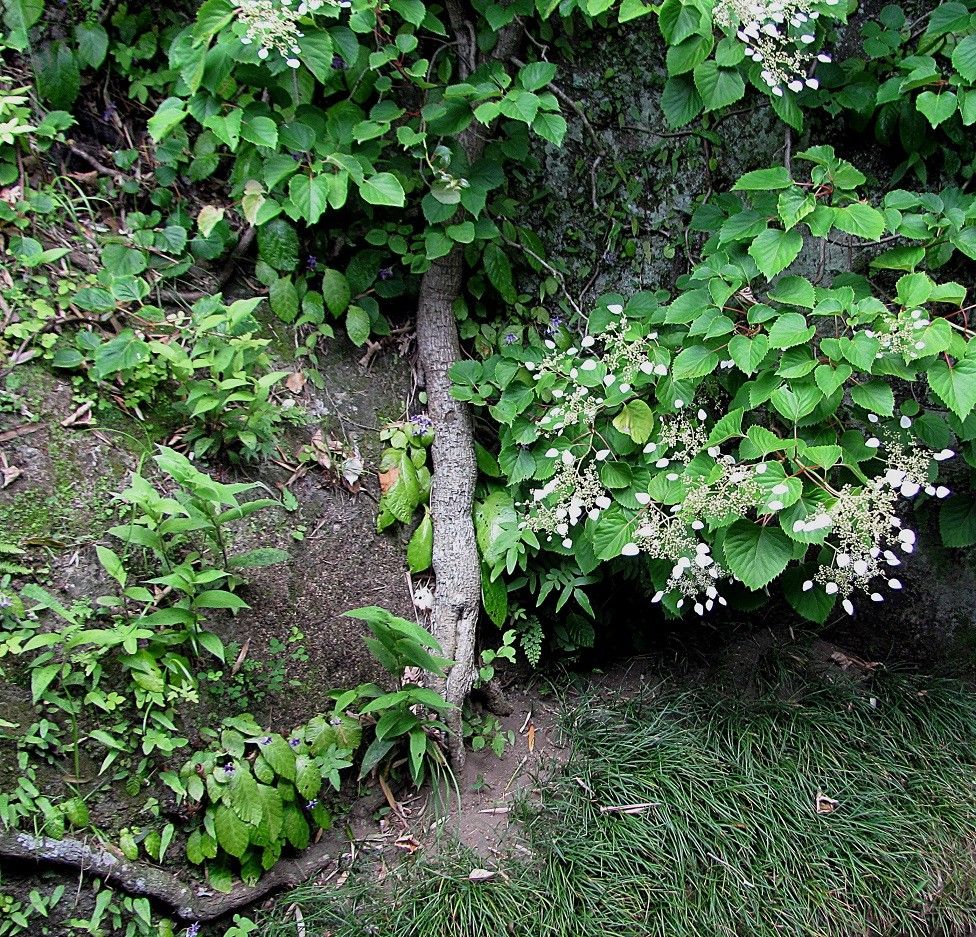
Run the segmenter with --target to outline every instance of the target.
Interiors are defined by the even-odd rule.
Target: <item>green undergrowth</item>
[[[522,805],[519,836],[532,850],[532,860],[502,863],[460,851],[408,862],[386,880],[387,899],[377,903],[375,881],[355,875],[341,893],[307,886],[280,906],[299,905],[307,935],[399,937],[499,937],[686,935],[922,935],[962,933],[976,906],[972,836],[976,815],[976,697],[958,682],[881,674],[858,683],[844,674],[831,683],[783,671],[753,699],[703,686],[693,690],[670,688],[633,703],[587,701],[566,718],[574,749],[566,767],[541,788],[541,805]],[[268,937],[296,934],[294,910],[265,924]],[[487,865],[497,873],[490,881],[471,881],[471,870]],[[648,805],[629,813],[618,810],[625,805]]]

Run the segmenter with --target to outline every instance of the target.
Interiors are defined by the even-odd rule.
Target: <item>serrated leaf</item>
[[[742,583],[752,590],[760,590],[785,570],[793,555],[793,546],[789,537],[778,527],[770,525],[766,526],[747,520],[739,520],[729,528],[724,541],[724,550],[727,566]]]
[[[959,548],[973,546],[976,542],[976,498],[969,494],[954,496],[944,501],[940,508],[939,522],[942,541],[945,546]]]
[[[728,348],[730,357],[736,364],[738,368],[748,375],[752,375],[757,369],[767,354],[769,347],[769,338],[761,332],[751,339],[743,335],[736,335],[730,340]]]
[[[851,396],[855,403],[874,413],[889,417],[893,415],[894,409],[894,395],[891,387],[887,382],[875,380],[856,385],[851,390]]]
[[[326,209],[329,192],[329,184],[327,178],[323,176],[316,176],[310,177],[303,174],[297,174],[290,180],[288,190],[290,199],[300,217],[309,224],[316,224]]]
[[[801,313],[787,313],[778,317],[768,331],[769,344],[772,348],[785,349],[809,342],[815,334],[816,330],[814,326],[808,326],[806,318]]]
[[[943,360],[936,361],[926,372],[929,385],[938,399],[944,404],[961,420],[965,420],[976,406],[976,359],[960,359],[952,367]]]
[[[368,339],[371,331],[371,326],[368,313],[360,306],[354,305],[349,307],[346,319],[346,330],[351,341],[358,347],[364,345]]]
[[[707,60],[694,67],[694,83],[703,103],[703,107],[706,112],[729,106],[742,98],[745,92],[744,80],[738,69],[722,68],[713,60]]]
[[[405,200],[405,193],[401,184],[394,174],[387,172],[381,172],[363,181],[359,186],[360,196],[369,204],[381,206],[403,207]]]
[[[649,406],[643,400],[632,400],[626,404],[612,421],[615,428],[641,446],[649,440],[654,424],[654,416]]]
[[[849,234],[869,240],[875,241],[880,239],[886,227],[884,217],[877,209],[863,203],[854,203],[837,209],[834,215],[833,226]]]
[[[718,365],[719,361],[718,354],[702,345],[693,345],[682,350],[675,359],[672,365],[672,375],[675,380],[689,379],[702,377],[713,372]]]
[[[796,230],[784,231],[776,229],[767,229],[754,239],[748,250],[749,255],[754,259],[759,269],[768,280],[786,269],[795,260],[803,246],[803,238]]]
[[[239,858],[243,856],[250,842],[250,836],[247,824],[243,821],[226,805],[219,804],[214,815],[214,828],[219,846],[229,855]]]
[[[322,283],[322,294],[326,305],[332,315],[339,318],[349,307],[351,299],[351,290],[347,278],[339,271],[332,268],[328,268],[324,271]]]

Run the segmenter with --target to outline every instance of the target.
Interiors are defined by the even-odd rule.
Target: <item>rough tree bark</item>
[[[417,343],[426,384],[428,408],[434,431],[431,512],[433,523],[433,568],[436,584],[431,626],[446,655],[456,662],[438,688],[456,708],[448,720],[451,731],[450,754],[454,768],[462,767],[465,758],[460,709],[475,680],[476,629],[481,603],[480,563],[472,514],[477,470],[469,405],[451,398],[448,370],[460,357],[461,350],[453,306],[461,292],[463,280],[462,250],[457,244],[450,254],[433,262],[421,280],[417,316]],[[473,29],[459,0],[448,0],[447,9],[455,38],[460,81],[466,79],[478,64]],[[516,23],[501,32],[494,49],[487,59],[506,60],[515,53],[521,24]],[[486,142],[474,124],[460,135],[460,143],[471,165],[482,156]]]
[[[281,861],[254,886],[238,885],[226,894],[217,893],[200,883],[188,884],[175,875],[149,863],[123,860],[105,850],[71,839],[58,840],[17,832],[0,834],[0,857],[78,869],[92,876],[103,878],[107,884],[122,889],[131,894],[153,898],[166,904],[182,919],[192,921],[211,921],[252,903],[274,890],[297,886],[324,867],[340,851],[334,841],[322,842],[310,847],[294,859]]]

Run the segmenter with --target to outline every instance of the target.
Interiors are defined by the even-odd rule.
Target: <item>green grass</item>
[[[379,902],[375,882],[355,874],[341,892],[307,887],[288,897],[302,908],[307,937],[501,937],[598,937],[652,935],[663,937],[805,937],[815,935],[959,935],[976,916],[974,839],[976,821],[976,696],[957,682],[882,674],[863,684],[817,682],[786,672],[749,702],[704,685],[694,691],[667,689],[638,703],[607,705],[591,700],[568,717],[567,730],[575,744],[568,765],[542,790],[541,807],[523,806],[520,835],[533,851],[532,860],[504,864],[504,874],[482,884],[468,881],[470,869],[492,863],[461,851],[406,863],[388,877]],[[267,921],[263,933],[280,937],[296,933],[294,918]],[[649,802],[659,805],[635,814],[601,812],[600,808]],[[833,813],[816,813],[818,791],[839,803]]]

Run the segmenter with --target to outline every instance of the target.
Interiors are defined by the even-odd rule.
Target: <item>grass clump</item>
[[[958,682],[880,674],[859,683],[783,675],[752,700],[725,696],[706,686],[689,691],[671,688],[629,704],[589,702],[567,717],[574,748],[567,766],[542,788],[540,805],[523,805],[520,834],[533,851],[531,861],[510,861],[492,881],[470,882],[467,874],[487,860],[462,852],[407,863],[387,878],[385,900],[378,902],[375,882],[353,876],[341,894],[309,887],[290,896],[301,908],[308,935],[399,937],[568,937],[736,935],[740,937],[963,934],[976,916],[974,833],[976,820],[976,696]],[[276,920],[266,930],[278,937],[293,933],[295,925]]]

